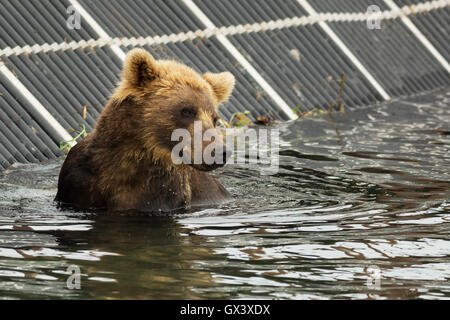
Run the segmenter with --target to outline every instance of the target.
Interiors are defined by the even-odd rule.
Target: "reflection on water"
[[[333,298],[369,299],[374,298],[450,298],[450,91],[345,113],[303,119],[280,127],[282,142],[279,172],[273,176],[261,176],[256,165],[231,165],[216,174],[236,200],[220,207],[203,208],[172,216],[106,216],[57,210],[52,203],[56,190],[57,177],[62,160],[36,165],[17,165],[0,174],[0,297],[5,298],[226,298],[328,299]],[[81,290],[68,290],[66,283],[72,264],[81,269]],[[380,274],[379,286],[370,286],[374,267]]]

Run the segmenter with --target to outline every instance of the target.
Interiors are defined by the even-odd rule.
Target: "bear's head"
[[[190,133],[193,142],[182,150],[183,160],[190,159],[181,163],[181,167],[189,165],[199,170],[207,171],[222,166],[230,155],[221,135],[217,132],[208,142],[201,138],[200,144],[197,143],[198,137],[194,137],[195,131],[200,128],[202,137],[206,131],[214,131],[220,122],[220,117],[217,113],[219,105],[229,97],[234,87],[235,79],[230,72],[200,74],[189,67],[173,60],[155,60],[151,54],[143,49],[134,49],[127,54],[124,65],[121,83],[113,95],[112,99],[115,110],[119,116],[114,121],[120,121],[125,129],[127,135],[145,150],[151,157],[152,161],[161,163],[166,166],[173,166],[173,150],[180,142],[173,138],[173,133],[180,129]],[[214,144],[212,154],[216,159],[220,158],[224,161],[205,162],[203,158],[199,160],[195,155]],[[218,149],[221,154],[214,154]]]

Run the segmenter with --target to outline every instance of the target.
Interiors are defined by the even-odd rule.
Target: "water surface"
[[[234,201],[220,207],[193,209],[174,216],[107,216],[58,210],[52,201],[56,193],[57,179],[62,160],[35,165],[16,165],[0,174],[0,297],[6,299],[51,298],[98,299],[211,299],[248,298],[281,299],[449,299],[450,293],[450,90],[339,114],[308,117],[279,126],[282,141],[279,173],[263,177],[255,164],[230,165],[214,174],[233,193]],[[69,289],[66,283],[69,265],[81,270],[81,289]]]

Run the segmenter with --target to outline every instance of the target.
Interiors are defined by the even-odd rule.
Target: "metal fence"
[[[144,47],[158,58],[175,58],[202,72],[230,71],[236,76],[237,84],[233,97],[220,108],[222,116],[228,119],[236,112],[250,111],[253,119],[260,115],[281,120],[295,119],[297,114],[315,109],[329,109],[343,87],[342,100],[348,110],[393,99],[450,86],[450,0],[429,1],[407,0],[170,0],[48,0],[38,1],[0,0],[0,168],[6,168],[15,162],[36,162],[60,156],[59,143],[74,136],[82,123],[90,131],[119,78],[125,53],[134,47]]]

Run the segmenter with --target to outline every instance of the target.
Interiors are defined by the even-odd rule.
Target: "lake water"
[[[289,299],[450,299],[450,89],[436,93],[347,112],[303,118],[295,122],[279,126],[282,141],[279,172],[272,176],[262,176],[257,165],[230,165],[214,174],[234,196],[234,201],[220,207],[202,208],[171,216],[110,216],[57,210],[52,201],[56,193],[57,179],[62,160],[35,165],[16,165],[0,174],[0,297],[7,299],[57,298],[84,299],[187,299],[238,299],[242,298]],[[67,283],[71,270],[81,271],[80,289],[69,289]]]

